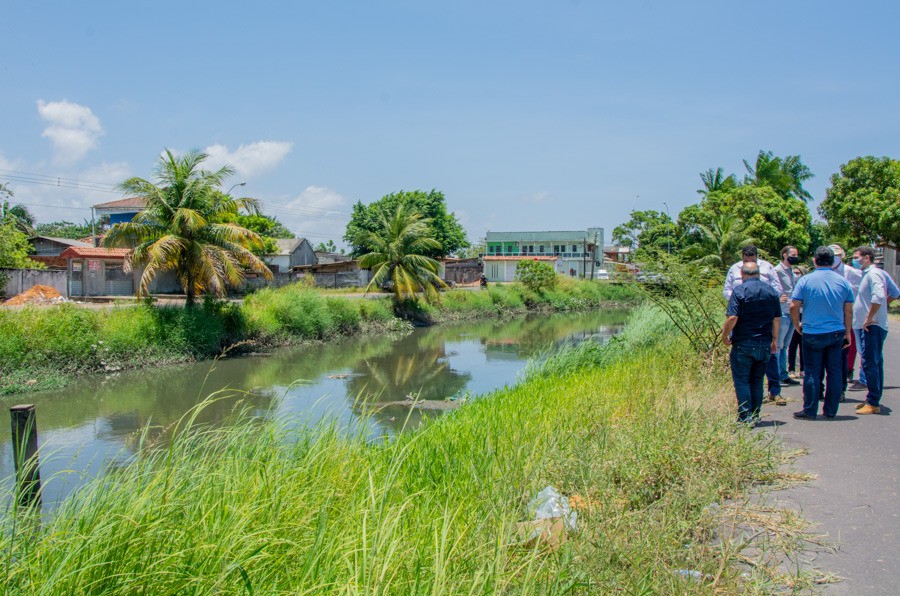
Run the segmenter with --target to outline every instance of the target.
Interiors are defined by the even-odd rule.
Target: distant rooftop
[[[147,204],[143,198],[136,197],[132,197],[94,205],[94,209],[105,210],[133,209],[142,210]]]
[[[591,228],[590,230],[570,231],[533,231],[511,232],[486,232],[486,242],[551,242],[555,241],[572,242],[579,242],[590,238],[589,234],[592,235],[595,229],[602,235],[602,228]]]
[[[305,238],[284,239],[275,239],[277,250],[274,254],[277,255],[290,255],[301,244],[305,241]]]
[[[69,247],[60,254],[60,257],[73,258],[123,258],[127,257],[130,251],[130,249],[118,248],[86,247]]]
[[[78,247],[91,247],[94,246],[90,243],[78,240],[68,238],[64,238],[52,237],[39,235],[35,235],[30,238],[33,239],[38,239],[47,240],[61,244],[69,246]]]

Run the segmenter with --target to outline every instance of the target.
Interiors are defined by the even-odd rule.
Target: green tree
[[[39,224],[35,227],[35,233],[44,236],[73,239],[81,239],[86,238],[92,235],[92,228],[91,221],[86,220],[81,224],[77,224],[67,221],[61,221]],[[108,228],[110,223],[108,215],[104,215],[96,221],[93,227],[96,234],[101,234],[104,230]]]
[[[27,256],[32,248],[27,235],[19,229],[17,219],[13,216],[8,214],[0,218],[0,268],[45,268],[42,264],[32,260]]]
[[[534,260],[526,260],[524,259],[519,261],[516,268],[516,280],[532,291],[537,292],[547,289],[554,289],[558,282],[558,277],[554,268],[550,263]]]
[[[381,218],[382,212],[391,213],[401,204],[407,204],[424,218],[429,220],[433,236],[439,246],[427,249],[425,255],[434,258],[445,257],[469,245],[464,229],[453,213],[447,211],[445,197],[441,192],[432,189],[429,193],[419,190],[414,191],[401,191],[387,195],[367,206],[358,201],[354,206],[344,239],[351,247],[350,253],[354,258],[373,251],[373,246],[357,243],[368,236],[362,232],[374,232],[381,229],[382,222]]]
[[[396,307],[406,298],[414,298],[421,291],[429,297],[437,296],[436,286],[444,285],[438,276],[439,263],[428,255],[440,250],[439,242],[434,238],[429,219],[424,217],[411,204],[401,203],[388,210],[379,212],[379,226],[373,231],[361,230],[350,240],[354,245],[372,247],[371,251],[361,256],[359,267],[372,270],[372,278],[367,287],[367,292],[375,287],[381,287],[391,281]]]
[[[192,150],[179,158],[167,150],[158,160],[154,171],[156,183],[135,177],[124,181],[119,187],[128,195],[142,198],[147,206],[131,222],[116,224],[109,231],[104,241],[104,246],[132,248],[130,266],[143,268],[138,295],[147,295],[152,278],[164,271],[174,271],[186,293],[188,307],[194,305],[196,294],[206,292],[224,296],[227,287],[236,287],[243,281],[245,268],[271,278],[271,271],[250,249],[261,244],[259,235],[233,223],[219,223],[243,209],[257,212],[257,202],[252,199],[235,199],[217,190],[225,178],[234,172],[230,167],[224,167],[214,172],[203,170],[200,165],[209,155]]]
[[[747,235],[745,223],[733,213],[727,212],[714,215],[708,224],[698,224],[697,228],[701,241],[692,248],[694,255],[698,251],[703,253],[695,256],[695,260],[698,264],[715,267],[724,273],[735,262],[740,258],[741,247],[757,242],[755,239]]]
[[[734,174],[724,176],[724,169],[720,167],[714,170],[710,168],[707,172],[699,174],[705,188],[697,190],[697,193],[706,196],[713,192],[726,192],[736,188],[739,184]]]
[[[455,256],[458,258],[467,259],[473,259],[478,257],[487,253],[486,237],[482,236],[475,243],[471,243],[466,247],[460,249],[455,252]]]
[[[327,242],[321,242],[313,249],[317,252],[327,252],[332,253],[337,252],[337,248],[335,242],[329,239]]]
[[[26,235],[30,236],[35,233],[34,227],[35,221],[35,217],[25,205],[11,205],[5,200],[0,207],[0,215],[11,218],[16,228]]]
[[[660,251],[669,252],[669,247],[677,251],[678,231],[674,223],[667,213],[652,210],[632,211],[629,221],[615,227],[612,236],[613,243],[638,249],[644,253],[652,253]]]
[[[805,202],[813,198],[803,187],[803,183],[814,177],[808,167],[802,163],[800,156],[794,155],[789,155],[784,158],[776,157],[771,150],[767,152],[760,150],[753,166],[747,160],[743,161],[748,173],[744,181],[746,185],[767,186],[771,188],[780,196],[784,198],[796,198]]]
[[[831,232],[844,238],[851,244],[884,243],[900,246],[900,161],[885,157],[866,156],[853,159],[840,167],[840,172],[831,176],[831,186],[826,192],[826,197],[819,207],[819,213],[826,218]]]

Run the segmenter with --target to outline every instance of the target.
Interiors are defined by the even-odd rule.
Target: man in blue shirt
[[[849,345],[852,329],[852,310],[854,299],[853,289],[847,280],[833,271],[834,253],[829,247],[822,246],[816,249],[814,260],[816,270],[800,278],[793,290],[790,312],[796,331],[802,334],[802,345],[804,369],[803,393],[804,399],[803,410],[794,413],[794,418],[812,420],[816,418],[823,376],[826,378],[823,413],[829,419],[836,417],[843,384],[842,346]],[[800,321],[800,311],[803,307],[803,322]]]
[[[742,283],[734,288],[729,301],[726,320],[722,330],[722,338],[725,345],[732,345],[730,360],[732,374],[738,405],[738,422],[753,424],[759,419],[763,396],[763,382],[771,356],[776,352],[781,315],[780,294],[760,278],[760,268],[756,262],[744,262],[741,267]]]

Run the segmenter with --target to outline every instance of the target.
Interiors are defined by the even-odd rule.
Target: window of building
[[[573,244],[572,247],[572,252],[575,253],[578,251],[578,246]]]
[[[544,253],[545,248],[544,245],[540,245],[539,247],[539,251],[540,253]]]

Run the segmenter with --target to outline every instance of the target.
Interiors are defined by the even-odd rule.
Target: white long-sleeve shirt
[[[773,265],[762,259],[758,259],[757,262],[759,269],[761,279],[772,287],[778,292],[779,296],[785,292],[783,288]],[[726,300],[730,300],[733,290],[742,283],[741,270],[744,261],[739,261],[731,266],[726,276],[723,294]]]

